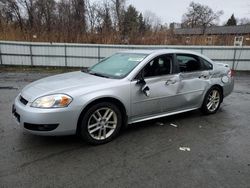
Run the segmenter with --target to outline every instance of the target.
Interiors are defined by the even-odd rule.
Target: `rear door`
[[[206,91],[209,86],[210,69],[212,69],[212,65],[210,66],[206,66],[203,59],[200,57],[195,55],[189,54],[176,54],[176,59],[177,63],[179,66],[180,75],[179,76],[180,80],[179,91],[180,98],[179,96],[179,104],[178,108],[181,109],[186,109],[199,107],[202,104],[204,92]]]

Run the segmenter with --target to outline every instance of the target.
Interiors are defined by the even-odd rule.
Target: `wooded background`
[[[127,5],[125,0],[101,0],[97,1],[83,0],[0,0],[0,40],[13,40],[28,41],[51,42],[85,43],[112,44],[155,44],[159,45],[164,44],[181,44],[175,38],[173,34],[173,28],[170,27],[175,24],[171,23],[169,28],[167,24],[162,24],[161,20],[157,15],[152,12],[148,11],[141,13],[132,5]],[[210,7],[197,3],[191,2],[183,16],[181,27],[186,27],[190,28],[199,27],[205,28],[216,24],[223,11],[214,12]],[[228,20],[227,25],[237,25],[236,20],[232,14],[231,20]],[[250,22],[247,18],[244,22]]]

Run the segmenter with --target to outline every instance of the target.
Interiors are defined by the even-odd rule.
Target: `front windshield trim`
[[[94,75],[103,77],[115,79],[122,79],[129,75],[149,54],[143,53],[135,53],[123,52],[119,52],[114,54],[113,55],[103,59],[99,62],[91,67],[90,66],[87,70],[87,73]],[[125,54],[133,56],[131,55],[137,55],[141,56],[141,59],[137,62],[135,66],[125,74],[121,76],[120,76],[109,74],[106,73],[93,70],[93,68],[104,62],[104,61],[109,59],[119,54],[123,55]]]

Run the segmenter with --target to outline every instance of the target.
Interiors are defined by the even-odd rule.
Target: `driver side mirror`
[[[143,85],[147,84],[146,83],[143,76],[142,71],[141,71],[138,76],[136,84]]]
[[[146,85],[144,85],[141,89],[141,90],[148,98],[150,95],[150,88]]]
[[[141,85],[141,92],[144,93],[148,98],[150,94],[150,89],[147,85],[145,80],[144,79],[143,74],[141,71],[138,76],[138,80],[137,80],[136,84]]]

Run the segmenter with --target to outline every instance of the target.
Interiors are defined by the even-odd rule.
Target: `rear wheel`
[[[103,144],[108,142],[115,138],[118,134],[122,125],[122,116],[120,111],[118,107],[115,105],[111,103],[106,102],[102,102],[102,103],[95,104],[95,105],[89,108],[83,117],[81,125],[80,136],[86,141],[91,144]]]
[[[212,114],[216,113],[219,108],[222,101],[222,94],[221,89],[215,86],[208,90],[207,94],[205,96],[202,107],[201,106],[201,111],[205,114]]]

